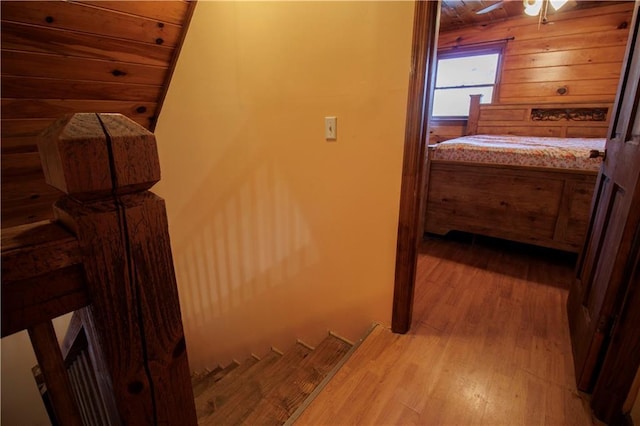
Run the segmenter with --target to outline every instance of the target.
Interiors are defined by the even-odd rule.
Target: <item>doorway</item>
[[[434,2],[417,2],[414,23],[414,40],[412,54],[413,67],[410,82],[410,90],[408,106],[400,210],[396,265],[396,275],[393,304],[392,330],[397,333],[406,333],[411,325],[416,262],[418,253],[417,249],[421,236],[424,199],[423,188],[425,169],[425,154],[429,131],[429,124],[425,112],[429,110],[430,95],[432,89],[439,17],[439,3],[430,6],[421,3],[436,3]],[[636,2],[635,9],[637,14],[638,3]]]

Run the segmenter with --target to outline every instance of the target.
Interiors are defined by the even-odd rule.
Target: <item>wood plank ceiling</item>
[[[484,25],[501,21],[514,17],[518,17],[523,16],[524,12],[523,2],[520,0],[442,0],[441,6],[440,31],[444,32],[454,30],[473,25]],[[569,0],[558,12],[554,12],[550,7],[547,15],[551,16],[555,13],[561,13],[571,10],[577,10],[595,7],[610,5],[618,3],[624,3],[624,1],[601,1]],[[487,13],[479,14],[477,12],[494,5],[498,6]]]
[[[75,112],[113,112],[122,113],[152,131],[164,97],[195,3],[182,1],[1,1],[1,72],[2,228],[51,218],[51,203],[61,195],[45,184],[36,145],[38,134],[58,117]]]

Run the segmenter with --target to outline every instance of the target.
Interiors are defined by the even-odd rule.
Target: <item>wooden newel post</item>
[[[67,194],[54,207],[56,219],[75,233],[80,243],[92,303],[81,314],[90,345],[93,364],[97,369],[101,393],[107,397],[107,411],[118,410],[121,422],[128,425],[166,424],[171,425],[197,425],[196,416],[172,257],[164,201],[147,190],[160,180],[159,160],[154,135],[134,122],[119,114],[75,114],[57,122],[48,129],[39,145],[45,175],[48,183]],[[105,394],[112,388],[111,401]]]

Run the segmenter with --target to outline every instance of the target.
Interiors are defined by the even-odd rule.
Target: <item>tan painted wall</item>
[[[191,365],[193,370],[268,351],[270,344],[285,350],[299,338],[315,345],[330,329],[350,339],[358,339],[374,320],[389,325],[393,286],[400,180],[410,59],[413,2],[266,2],[256,3],[202,2],[198,4],[156,129],[163,179],[154,190],[167,200],[171,236]],[[324,116],[338,117],[338,141],[328,143],[324,138]]]

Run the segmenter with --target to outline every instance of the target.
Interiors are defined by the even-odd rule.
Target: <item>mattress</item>
[[[442,142],[436,145],[433,151],[432,159],[454,161],[526,166],[598,171],[601,163],[600,158],[589,158],[590,150],[604,151],[606,139],[602,138],[566,138],[536,137],[504,135],[471,135]]]

